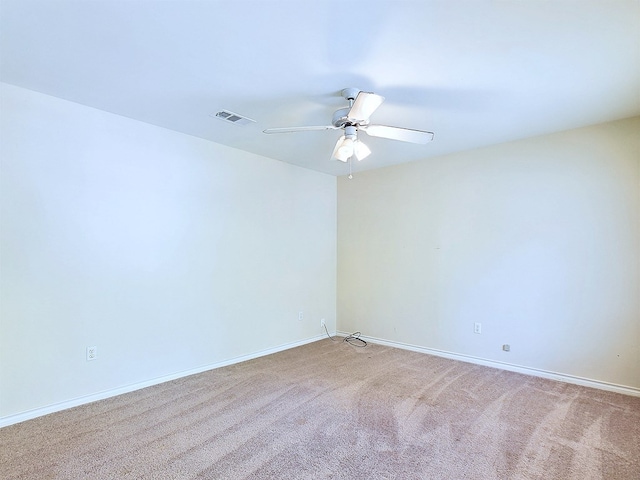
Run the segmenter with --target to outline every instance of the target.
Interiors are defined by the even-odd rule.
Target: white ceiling
[[[329,125],[333,111],[347,105],[338,92],[348,86],[385,95],[386,101],[374,114],[371,122],[435,131],[435,141],[423,146],[361,135],[374,153],[354,166],[355,172],[632,116],[640,115],[640,0],[349,1],[191,0],[0,0],[0,77],[2,81],[251,152],[334,175],[347,174],[346,164],[328,160],[340,132],[332,130],[274,135],[262,134],[264,128],[306,125]],[[238,126],[209,116],[223,108],[257,120],[254,125]]]

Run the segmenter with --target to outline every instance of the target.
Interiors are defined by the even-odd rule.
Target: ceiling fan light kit
[[[349,102],[349,107],[338,109],[333,115],[331,125],[275,128],[270,128],[263,131],[268,134],[283,133],[290,133],[302,131],[329,130],[343,129],[345,133],[338,140],[330,157],[343,162],[347,162],[355,156],[357,160],[361,160],[370,155],[371,151],[363,142],[358,139],[358,132],[363,131],[370,136],[390,139],[419,144],[425,144],[433,140],[433,132],[383,125],[369,125],[370,117],[384,101],[384,97],[371,92],[363,92],[356,88],[346,88],[341,91],[341,95]]]
[[[362,160],[372,153],[370,150],[364,143],[357,139],[357,129],[353,126],[345,126],[345,135],[341,136],[338,140],[333,151],[331,158],[344,162],[347,162],[351,157],[355,156],[357,160]]]

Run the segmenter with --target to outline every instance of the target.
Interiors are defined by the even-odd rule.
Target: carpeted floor
[[[331,478],[338,479],[640,479],[640,398],[621,395],[378,345],[359,348],[327,339],[265,357],[195,375],[0,429],[0,478],[7,479],[295,479]]]

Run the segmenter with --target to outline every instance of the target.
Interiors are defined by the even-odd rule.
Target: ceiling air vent
[[[232,123],[239,125],[246,125],[250,123],[255,123],[256,121],[247,117],[225,110],[223,110],[211,115],[216,117],[227,122]]]

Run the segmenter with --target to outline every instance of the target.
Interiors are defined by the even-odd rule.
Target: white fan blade
[[[270,128],[263,130],[263,133],[269,134],[284,133],[289,133],[309,131],[334,130],[338,128],[332,125],[326,126],[314,126],[292,127]]]
[[[420,144],[425,144],[433,140],[434,136],[433,132],[397,127],[381,125],[366,125],[359,128],[364,131],[370,136],[379,137]]]
[[[382,103],[384,101],[384,97],[370,92],[359,92],[347,115],[349,119],[360,121],[367,121],[371,115]]]

